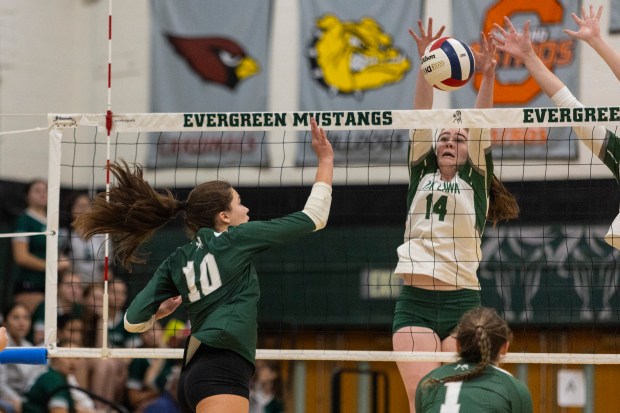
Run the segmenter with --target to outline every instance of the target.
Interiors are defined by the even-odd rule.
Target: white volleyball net
[[[392,316],[402,282],[393,272],[397,262],[396,249],[403,241],[408,181],[407,155],[410,129],[492,128],[495,174],[516,197],[521,209],[521,218],[495,226],[487,222],[478,277],[482,287],[482,304],[496,308],[512,327],[516,339],[504,362],[519,365],[583,365],[587,380],[593,374],[592,365],[620,365],[619,254],[604,239],[620,205],[620,191],[611,171],[576,135],[573,127],[590,128],[596,141],[595,127],[608,129],[605,139],[617,139],[620,117],[617,107],[570,109],[538,108],[515,109],[335,112],[115,114],[111,119],[101,114],[49,114],[46,132],[36,131],[36,145],[48,146],[48,179],[47,266],[44,320],[41,336],[50,357],[109,358],[182,358],[182,344],[188,332],[187,315],[181,309],[158,326],[165,340],[153,345],[148,337],[130,336],[122,330],[122,314],[129,300],[144,286],[157,267],[175,248],[187,242],[180,219],[160,229],[142,249],[148,260],[128,273],[105,259],[114,247],[98,239],[80,250],[79,234],[71,233],[72,201],[79,195],[91,196],[107,188],[106,162],[122,160],[143,165],[146,179],[157,189],[169,188],[182,201],[196,184],[216,178],[230,182],[240,193],[252,220],[269,219],[302,209],[315,176],[316,164],[310,145],[309,120],[313,115],[327,132],[335,151],[333,204],[327,228],[293,244],[267,251],[255,259],[261,286],[258,359],[337,363],[378,363],[398,361],[454,361],[454,353],[391,352]],[[70,260],[76,277],[58,279],[58,260]],[[25,150],[14,144],[21,134],[4,131],[0,137],[13,151]],[[12,176],[3,169],[3,182],[24,181],[26,176]],[[56,347],[60,336],[70,338],[71,346]],[[81,319],[81,331],[71,323],[74,317]],[[79,315],[65,317],[76,304]],[[3,240],[17,236],[6,231]]]

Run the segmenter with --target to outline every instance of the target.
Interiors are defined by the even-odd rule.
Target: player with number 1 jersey
[[[422,379],[423,384],[427,379],[437,380],[440,384],[429,386],[422,385],[416,395],[416,411],[427,413],[437,413],[448,411],[450,407],[460,412],[475,412],[479,413],[492,412],[532,413],[532,405],[530,393],[526,386],[509,373],[501,368],[491,364],[487,366],[482,375],[474,380],[442,383],[441,380],[455,374],[467,374],[475,368],[476,364],[460,361],[455,363],[444,365],[430,373]]]

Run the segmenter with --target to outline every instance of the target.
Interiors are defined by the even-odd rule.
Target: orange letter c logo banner
[[[491,31],[494,23],[503,24],[504,15],[510,17],[516,14],[534,14],[538,16],[540,23],[549,25],[554,24],[561,24],[563,20],[564,8],[558,0],[500,0],[489,8],[484,18],[482,31],[486,34]],[[536,30],[533,26],[532,37],[533,47],[546,66],[552,70],[554,66],[571,64],[574,57],[574,40],[550,39],[546,30]],[[533,78],[528,75],[522,81],[502,83],[501,77],[496,78],[495,87],[494,102],[500,104],[526,105],[540,93],[541,89]],[[498,70],[522,67],[522,63],[507,55],[500,53],[498,57]],[[478,91],[481,81],[481,73],[477,72],[474,76],[474,86]],[[474,44],[473,47],[479,49],[479,44]]]

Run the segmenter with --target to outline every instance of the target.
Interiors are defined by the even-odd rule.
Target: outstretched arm
[[[495,77],[495,73],[497,62],[495,58],[496,46],[494,42],[489,42],[484,33],[481,33],[481,47],[480,51],[474,51],[476,61],[476,65],[480,68],[482,75],[482,80],[475,104],[475,108],[493,108],[493,97]]]
[[[481,33],[481,46],[480,51],[474,51],[477,66],[480,70],[482,74],[482,80],[475,104],[475,108],[482,109],[493,107],[493,98],[495,78],[495,73],[497,62],[495,58],[496,47],[494,42],[489,42],[484,33]],[[490,129],[474,129],[472,128],[469,133],[468,146],[470,160],[474,166],[482,175],[487,176],[487,170],[492,171],[492,165],[487,165],[487,159],[486,154],[491,150]]]
[[[507,30],[496,24],[494,26],[498,33],[491,34],[498,50],[509,54],[515,58],[521,60],[531,75],[537,82],[545,94],[559,107],[579,107],[584,106],[572,94],[564,84],[541,60],[533,50],[529,31],[530,21],[527,21],[524,25],[522,34],[518,32],[507,17],[504,17],[506,24]],[[603,160],[602,148],[606,134],[606,128],[596,126],[594,130],[583,127],[573,127],[576,134],[593,153]]]
[[[409,32],[416,44],[419,57],[422,57],[427,46],[433,41],[441,37],[446,27],[442,26],[436,34],[433,34],[433,18],[428,18],[428,27],[425,29],[421,20],[418,20],[419,35],[412,29],[410,27]],[[419,68],[416,80],[413,107],[415,109],[432,109],[433,103],[433,88],[424,78],[422,71]]]
[[[311,120],[312,146],[318,160],[318,166],[314,185],[303,210],[303,212],[311,218],[315,225],[315,230],[320,230],[326,226],[330,211],[333,173],[333,160],[334,156],[333,149],[323,129],[318,126],[313,116]]]
[[[412,166],[421,162],[432,150],[433,134],[432,130],[426,129],[411,129],[409,135],[410,140],[409,155],[409,165]],[[425,50],[431,42],[441,37],[446,27],[442,25],[437,33],[433,34],[433,19],[429,17],[427,29],[426,30],[421,20],[418,20],[419,35],[410,27],[409,32],[416,44],[419,57],[423,56]],[[418,68],[414,95],[413,108],[423,110],[432,109],[433,103],[433,88],[424,78],[421,68]]]
[[[600,26],[600,20],[603,9],[601,5],[595,14],[594,7],[590,4],[588,13],[582,5],[580,18],[573,12],[572,17],[578,26],[578,31],[572,31],[564,28],[564,33],[572,37],[583,41],[593,48],[603,59],[610,68],[618,80],[620,80],[620,54],[609,45],[601,35]]]
[[[509,54],[515,58],[522,61],[532,77],[535,79],[545,94],[550,98],[566,85],[542,62],[533,49],[529,32],[530,24],[529,20],[524,24],[522,33],[518,32],[507,17],[504,17],[507,30],[494,23],[494,27],[501,36],[496,33],[492,33],[492,38],[496,45],[498,50]]]

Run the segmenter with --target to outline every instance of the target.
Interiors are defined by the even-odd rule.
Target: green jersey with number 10
[[[167,299],[180,295],[188,313],[193,337],[206,345],[235,351],[253,364],[255,360],[257,334],[257,306],[260,294],[257,273],[251,261],[256,254],[276,245],[286,244],[315,230],[315,223],[303,212],[297,212],[284,217],[268,221],[254,221],[228,228],[226,232],[218,233],[209,228],[203,228],[197,234],[195,240],[179,248],[163,262],[147,285],[130,304],[126,314],[127,321],[132,324],[145,323],[155,314],[160,304]]]

